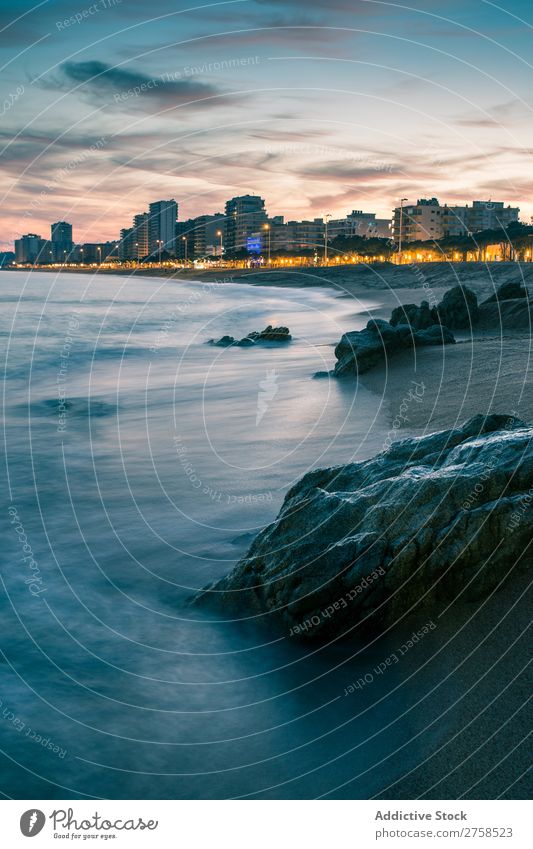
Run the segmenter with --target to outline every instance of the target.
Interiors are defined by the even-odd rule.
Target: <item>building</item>
[[[441,206],[436,198],[418,200],[417,205],[407,204],[393,211],[392,234],[394,240],[398,245],[400,236],[400,217],[402,222],[402,244],[417,241],[437,240],[447,236],[461,236],[486,230],[506,228],[510,223],[518,221],[520,208],[505,207],[503,202],[485,201],[474,201],[471,206],[463,205]]]
[[[52,257],[54,262],[63,262],[69,259],[74,246],[73,239],[72,225],[68,222],[60,221],[51,225],[51,243]]]
[[[17,263],[46,263],[51,261],[51,250],[48,242],[39,235],[35,234],[26,234],[15,240],[15,259]]]
[[[86,264],[94,264],[98,265],[104,262],[118,261],[120,246],[116,241],[111,242],[97,243],[86,243],[75,246],[72,252],[73,261]]]
[[[493,230],[504,229],[510,224],[519,220],[519,208],[509,206],[505,207],[503,202],[490,201],[474,201],[471,205],[447,207],[448,211],[445,217],[445,235],[464,235],[485,230]]]
[[[267,220],[264,201],[261,197],[253,195],[246,195],[232,198],[226,202],[225,209],[224,236],[224,252],[230,255],[239,251],[257,252],[257,246],[261,251],[261,235]]]
[[[203,215],[176,224],[176,256],[181,259],[201,259],[211,256],[220,255],[220,246],[221,242],[220,235],[224,233],[224,223],[225,219],[223,213],[216,213],[211,215]]]
[[[287,241],[287,251],[296,253],[302,250],[317,250],[323,247],[324,243],[324,220],[321,218],[316,218],[312,220],[290,221],[285,224]]]
[[[149,212],[144,212],[134,216],[133,221],[133,228],[135,236],[136,258],[139,260],[145,258],[149,253]]]
[[[15,260],[15,253],[11,251],[0,251],[0,268],[5,268],[12,264]]]
[[[176,225],[178,213],[178,206],[175,200],[160,200],[149,205],[148,232],[148,255],[156,259],[164,252],[175,256],[175,247]]]
[[[401,237],[402,244],[415,241],[423,241],[441,239],[444,234],[443,220],[444,209],[436,198],[418,200],[416,204],[407,204],[394,210],[392,224],[392,237],[398,245]]]
[[[133,227],[128,228],[123,228],[120,232],[120,238],[118,250],[118,255],[121,262],[137,260],[137,248],[135,238],[135,232]]]
[[[352,237],[356,236],[370,238],[389,238],[391,232],[390,221],[386,219],[377,219],[375,213],[366,213],[360,210],[354,210],[343,219],[334,219],[328,222],[328,241],[338,237]]]

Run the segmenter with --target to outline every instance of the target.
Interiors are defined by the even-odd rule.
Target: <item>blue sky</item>
[[[371,0],[229,0],[219,3],[110,0],[29,3],[1,1],[0,14],[1,117],[0,130],[3,168],[0,240],[4,246],[22,232],[48,233],[51,220],[72,220],[77,242],[111,238],[153,199],[176,197],[182,218],[222,210],[226,199],[234,194],[259,193],[266,199],[269,213],[299,218],[364,209],[388,218],[397,198],[434,196],[453,203],[490,198],[521,206],[523,221],[533,216],[531,164],[533,7],[523,0],[495,3],[484,0],[413,0],[404,4]]]

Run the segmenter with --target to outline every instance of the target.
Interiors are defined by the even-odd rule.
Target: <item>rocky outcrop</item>
[[[233,336],[226,335],[217,340],[212,339],[208,340],[208,344],[210,344],[221,347],[227,347],[234,346],[247,347],[255,345],[256,343],[271,342],[289,342],[292,338],[288,327],[274,327],[269,325],[262,331],[252,331],[240,340],[235,339]]]
[[[464,600],[480,599],[493,590],[519,561],[524,566],[525,552],[533,533],[533,428],[510,416],[492,415],[472,418],[459,428],[396,443],[387,451],[365,462],[309,472],[288,493],[277,519],[257,536],[248,552],[227,577],[203,591],[194,603],[213,604],[230,615],[259,616],[259,621],[276,622],[288,634],[311,639],[337,637],[357,627],[381,627],[394,622],[419,605],[441,604],[459,596]]]
[[[336,376],[362,374],[378,364],[403,351],[422,346],[454,343],[455,339],[449,330],[439,325],[433,325],[424,330],[416,331],[407,324],[401,324],[394,326],[383,320],[370,320],[364,330],[350,332],[343,335],[335,350],[337,361],[333,374]]]

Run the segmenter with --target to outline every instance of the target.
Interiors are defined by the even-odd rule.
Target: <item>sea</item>
[[[432,630],[397,663],[386,663],[424,619],[379,635],[324,645],[299,641],[291,634],[270,631],[246,610],[232,619],[190,603],[197,592],[230,571],[261,528],[273,521],[289,488],[310,469],[364,460],[382,449],[392,415],[385,398],[356,382],[313,376],[334,366],[334,346],[344,332],[364,327],[370,315],[384,314],[399,302],[394,292],[363,289],[358,297],[327,288],[251,285],[225,278],[187,281],[153,277],[7,271],[0,272],[1,332],[5,356],[2,428],[5,447],[2,489],[0,712],[1,792],[9,798],[222,799],[368,798],[393,792],[395,782],[416,770],[439,740],[433,719],[464,682],[443,681],[454,660],[441,650],[446,625]],[[269,325],[290,327],[291,343],[219,348],[208,341],[228,334],[238,338]]]

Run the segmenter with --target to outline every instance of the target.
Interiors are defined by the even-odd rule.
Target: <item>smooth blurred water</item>
[[[4,272],[0,275],[1,331],[7,346],[4,431],[6,444],[2,560],[2,670],[0,732],[4,773],[3,792],[12,797],[310,798],[331,792],[333,796],[369,797],[421,756],[417,747],[393,754],[427,720],[420,710],[388,729],[393,703],[398,714],[418,698],[415,691],[396,693],[400,674],[393,671],[356,696],[344,697],[344,688],[389,654],[400,638],[387,636],[371,646],[354,642],[319,649],[302,646],[245,620],[224,622],[187,604],[194,591],[228,572],[259,530],[275,517],[287,488],[310,468],[366,458],[381,448],[389,420],[381,398],[355,384],[312,378],[315,371],[333,367],[333,346],[343,331],[360,328],[390,295],[348,301],[331,291],[176,282],[154,279]],[[269,324],[288,324],[294,337],[291,345],[222,349],[205,343],[228,332],[238,337]],[[21,544],[21,525],[41,582],[34,584]],[[421,660],[420,652],[402,664],[402,680]],[[426,673],[424,685],[441,679],[442,667]]]

